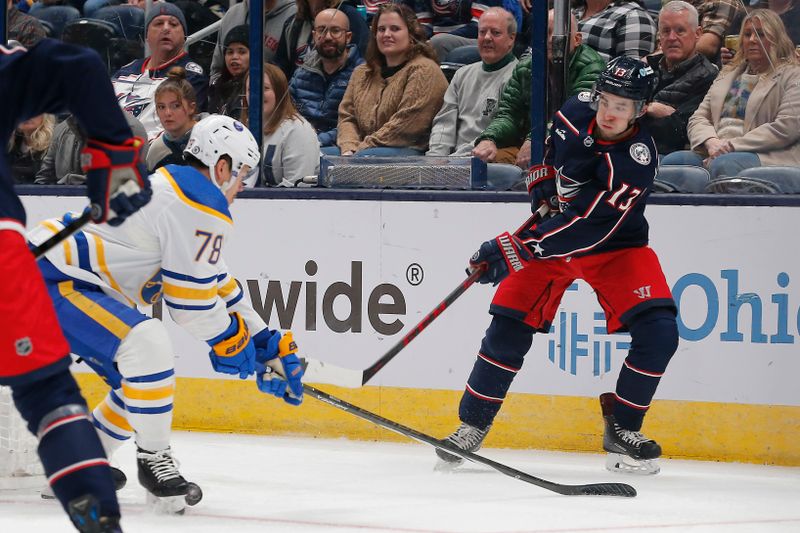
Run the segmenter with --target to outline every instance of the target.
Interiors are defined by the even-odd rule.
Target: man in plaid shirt
[[[736,23],[741,21],[744,11],[743,3],[739,0],[687,0],[697,9],[700,19],[700,24],[703,33],[697,44],[697,51],[714,61],[724,40],[725,35],[738,34],[740,29]]]
[[[586,0],[585,4],[574,11],[578,21],[578,30],[583,34],[583,43],[596,50],[605,61],[618,56],[630,56],[638,59],[652,53],[655,49],[657,29],[653,19],[641,5],[633,1],[625,0]]]

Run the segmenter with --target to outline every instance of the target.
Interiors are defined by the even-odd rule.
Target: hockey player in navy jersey
[[[53,491],[77,528],[84,532],[119,532],[119,510],[108,462],[88,415],[86,405],[70,372],[69,347],[62,333],[45,286],[24,236],[26,220],[22,204],[14,189],[4,150],[0,152],[0,327],[0,384],[11,386],[15,403],[30,431],[39,438],[38,453]],[[40,114],[71,111],[88,134],[87,148],[84,152],[88,194],[94,223],[118,224],[150,200],[151,192],[144,165],[138,156],[142,140],[134,138],[116,100],[104,66],[95,52],[46,39],[28,51],[21,47],[0,48],[0,145],[5,146],[18,123]]]
[[[177,513],[199,502],[203,492],[180,473],[170,444],[175,384],[174,352],[164,324],[140,312],[136,306],[147,306],[163,300],[172,320],[196,338],[208,343],[211,363],[215,371],[245,379],[255,374],[258,389],[296,406],[303,401],[302,369],[291,332],[271,331],[245,298],[242,289],[225,264],[225,244],[233,232],[233,220],[229,208],[249,172],[258,170],[259,146],[250,132],[239,122],[227,116],[212,115],[195,124],[183,154],[188,164],[163,166],[150,176],[154,199],[119,227],[93,226],[77,233],[39,264],[72,353],[80,357],[111,386],[105,399],[93,410],[92,419],[108,456],[133,437],[137,448],[138,479],[158,512]],[[30,242],[39,244],[69,223],[72,214],[44,221],[29,233]]]
[[[658,77],[648,65],[630,57],[613,58],[598,78],[592,92],[583,92],[567,101],[553,119],[544,163],[530,168],[528,186],[534,212],[547,205],[551,216],[515,235],[504,234],[482,244],[470,261],[472,270],[482,265],[487,269],[478,282],[499,284],[489,310],[494,317],[485,335],[459,407],[460,427],[446,439],[464,450],[479,449],[537,332],[548,332],[564,291],[577,279],[584,279],[595,291],[606,318],[608,332],[630,331],[632,344],[621,369],[614,393],[605,393],[600,397],[605,426],[603,446],[609,453],[606,465],[612,471],[650,474],[657,473],[661,446],[639,432],[659,381],[678,345],[675,305],[655,252],[648,245],[648,225],[644,216],[645,204],[657,171],[657,151],[651,136],[638,124],[653,96]],[[460,463],[462,459],[437,449],[438,456],[448,463]]]

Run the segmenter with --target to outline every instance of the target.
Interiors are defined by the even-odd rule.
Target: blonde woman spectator
[[[403,4],[382,4],[372,22],[371,36],[366,55],[366,62],[355,69],[339,108],[337,145],[342,155],[422,155],[427,149],[433,118],[441,107],[448,84],[435,59],[435,54],[426,40],[425,34],[412,11]],[[337,152],[336,146],[323,151],[334,156]]]
[[[267,187],[271,186],[292,187],[298,185],[304,177],[318,174],[320,154],[316,131],[298,112],[292,102],[288,89],[288,82],[282,70],[274,64],[264,64],[263,108],[263,133],[261,171],[258,181],[258,185]],[[245,186],[252,187],[256,184],[256,173],[245,179]],[[246,95],[249,103],[249,83],[246,83]]]
[[[32,118],[19,124],[8,144],[9,164],[14,182],[18,184],[33,183],[36,175],[40,168],[43,160],[52,140],[55,123],[54,115],[44,114]]]
[[[185,164],[182,153],[187,143],[193,127],[197,121],[197,101],[195,92],[191,84],[186,80],[186,71],[180,67],[173,67],[167,75],[167,79],[158,86],[155,92],[154,101],[158,118],[163,128],[163,132],[151,142],[146,161],[149,172],[169,164]]]
[[[740,35],[740,47],[730,64],[725,67],[709,90],[700,106],[688,121],[688,135],[692,151],[681,151],[666,155],[661,164],[707,166],[713,178],[736,175],[743,169],[769,165],[800,165],[800,69],[793,45],[780,18],[771,10],[755,9],[744,18]]]

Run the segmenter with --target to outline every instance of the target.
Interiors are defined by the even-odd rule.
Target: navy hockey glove
[[[214,338],[207,341],[212,348],[209,354],[212,366],[216,372],[234,375],[238,374],[240,379],[245,379],[255,372],[255,365],[256,349],[246,324],[240,314],[235,312],[230,314],[231,324],[223,333]]]
[[[547,205],[551,213],[555,213],[559,212],[559,208],[558,199],[555,181],[556,173],[554,167],[547,165],[535,165],[530,168],[526,177],[526,182],[527,188],[531,201],[531,209],[533,213],[537,212],[542,205]]]
[[[106,222],[113,226],[119,225],[129,216],[149,202],[152,194],[146,168],[140,157],[140,150],[144,142],[141,138],[134,137],[119,145],[110,144],[91,139],[88,140],[81,157],[82,167],[87,176],[88,195],[91,205],[91,217],[93,222],[98,223]]]
[[[302,378],[304,371],[302,363],[296,354],[297,346],[293,339],[292,331],[287,331],[282,335],[276,331],[263,330],[254,338],[257,351],[256,360],[256,380],[258,389],[262,392],[281,398],[286,402],[292,405],[300,405],[303,400],[303,387]]]
[[[508,276],[510,271],[518,271],[524,268],[533,258],[527,248],[517,237],[505,232],[494,239],[484,242],[471,258],[469,262],[471,267],[466,270],[469,275],[477,268],[484,268],[483,274],[478,278],[477,283],[490,283],[497,285]]]

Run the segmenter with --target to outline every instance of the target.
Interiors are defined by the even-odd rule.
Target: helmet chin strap
[[[214,166],[208,167],[209,171],[210,178],[213,184],[219,188],[223,194],[226,194],[233,185],[236,180],[232,173],[229,180],[222,184],[218,182]]]

